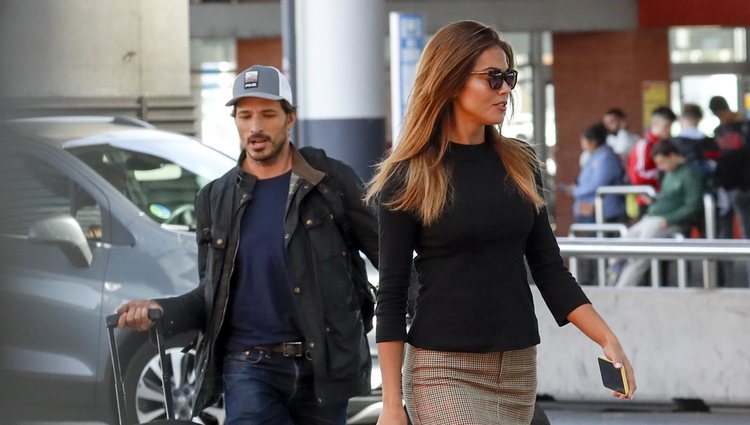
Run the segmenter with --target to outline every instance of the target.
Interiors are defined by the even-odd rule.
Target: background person
[[[603,125],[595,124],[585,130],[581,137],[581,149],[589,153],[591,157],[579,174],[575,185],[570,188],[569,192],[575,199],[573,208],[576,222],[591,223],[595,222],[594,205],[596,190],[601,186],[621,185],[623,182],[624,170],[618,156],[611,147],[606,144],[606,131]],[[614,195],[609,195],[603,197],[604,209],[604,219],[608,222],[622,222],[626,221],[624,200],[622,196]]]
[[[511,91],[517,80],[512,49],[492,28],[474,21],[460,21],[441,28],[428,43],[420,60],[399,143],[382,163],[371,183],[368,199],[380,198],[379,223],[381,254],[376,336],[383,383],[383,408],[378,424],[385,425],[408,423],[402,407],[402,393],[413,424],[528,424],[532,418],[536,387],[536,347],[539,336],[523,258],[527,258],[532,275],[560,326],[570,321],[601,346],[605,354],[624,368],[635,390],[634,372],[618,340],[590,304],[582,290],[564,266],[541,196],[539,165],[529,144],[502,136],[498,130],[511,103]],[[405,318],[412,254],[415,250],[419,284],[415,315],[407,336]],[[617,396],[632,397],[632,392]]]
[[[715,157],[714,153],[717,149],[714,139],[708,137],[697,128],[703,117],[702,109],[697,104],[687,103],[682,106],[682,112],[680,116],[681,129],[677,136],[670,138],[680,152],[685,158],[688,164],[702,175],[705,183],[709,184],[713,176],[713,172],[715,168],[715,163],[711,158]]]
[[[615,153],[619,155],[623,162],[623,167],[627,158],[633,147],[639,138],[637,134],[631,133],[627,130],[628,125],[625,112],[621,109],[616,107],[608,110],[604,115],[602,119],[602,123],[608,132],[606,141],[607,145],[611,147]]]
[[[623,185],[624,170],[620,158],[606,143],[607,132],[601,123],[588,127],[581,136],[581,148],[591,156],[579,174],[575,185],[569,187],[568,193],[574,197],[573,211],[576,223],[595,223],[595,197],[597,189],[602,186]],[[614,223],[625,223],[627,220],[624,197],[620,195],[605,195],[603,199],[603,216],[605,222]],[[577,277],[578,282],[586,285],[595,284],[594,260],[580,258]],[[593,236],[596,234],[589,234],[583,236]]]
[[[660,191],[649,207],[645,216],[628,230],[626,237],[643,239],[667,237],[682,230],[681,226],[690,223],[700,214],[702,207],[703,183],[701,175],[686,163],[686,159],[679,151],[674,143],[667,139],[659,142],[654,146],[652,153],[654,161],[659,169],[665,172]],[[650,266],[650,258],[639,258],[627,261],[615,285],[619,287],[637,286]]]
[[[715,173],[715,182],[723,191],[719,191],[719,205],[724,205],[721,196],[725,193],[729,199],[732,210],[738,221],[742,238],[748,239],[750,235],[750,121],[743,119],[742,115],[731,110],[725,98],[718,96],[710,98],[709,108],[720,121],[720,125],[714,130],[716,143],[719,150]],[[733,238],[734,234],[733,229],[734,220],[732,214],[727,212],[727,214],[720,214],[718,234],[720,238]],[[750,263],[747,263],[746,271],[750,278]],[[728,280],[728,275],[723,278]],[[726,212],[721,209],[720,213]],[[745,282],[743,286],[749,284]]]
[[[370,360],[360,293],[351,271],[360,249],[377,266],[376,218],[362,200],[362,183],[351,168],[326,156],[323,151],[311,148],[295,149],[288,137],[296,118],[289,81],[276,68],[256,65],[241,72],[235,79],[231,106],[242,149],[236,168],[204,187],[195,198],[200,285],[189,293],[168,299],[131,301],[117,309],[121,315],[119,325],[145,331],[150,325],[147,308],[163,308],[166,336],[197,329],[202,333],[197,349],[195,415],[224,394],[227,424],[345,424],[348,398],[370,392]]]
[[[629,155],[626,167],[627,175],[629,180],[632,185],[648,185],[659,191],[659,172],[652,158],[651,152],[655,144],[659,141],[670,137],[672,123],[676,120],[676,116],[671,109],[665,106],[661,106],[654,109],[651,114],[650,129],[636,144]],[[648,207],[647,198],[639,195],[636,199],[639,209],[639,218],[644,214]]]

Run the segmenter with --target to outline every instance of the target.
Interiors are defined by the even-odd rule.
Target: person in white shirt
[[[624,160],[629,154],[639,137],[638,135],[631,133],[627,130],[627,124],[625,112],[619,108],[612,108],[604,114],[602,121],[609,133],[605,142]]]
[[[616,107],[608,110],[604,115],[602,119],[602,123],[605,127],[608,133],[606,140],[606,144],[611,147],[614,152],[620,157],[624,166],[629,153],[639,138],[638,135],[628,132],[627,127],[626,115],[622,109]],[[582,169],[591,154],[583,150],[579,158],[579,164]]]

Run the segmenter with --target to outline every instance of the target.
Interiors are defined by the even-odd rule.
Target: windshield
[[[68,143],[64,147],[96,171],[149,217],[164,225],[174,225],[192,230],[196,227],[193,202],[198,191],[209,182],[219,177],[235,165],[235,160],[195,140],[180,136],[173,139],[143,140],[142,136],[137,140],[129,140],[120,137],[116,140],[107,141],[108,144]]]

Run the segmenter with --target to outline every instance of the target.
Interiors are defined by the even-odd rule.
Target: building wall
[[[55,0],[21,1],[4,1],[0,12],[0,55],[5,63],[14,64],[5,68],[0,83],[0,97],[23,98],[75,98],[161,96],[186,96],[190,95],[189,74],[189,41],[188,5],[185,0],[148,1],[89,0],[70,0],[63,2]]]
[[[670,71],[668,33],[666,29],[655,29],[638,31],[612,32],[556,33],[553,37],[554,63],[551,70],[555,91],[555,110],[557,135],[556,160],[558,166],[556,178],[557,183],[574,183],[579,170],[578,159],[580,152],[580,136],[586,127],[600,120],[605,110],[618,106],[627,113],[630,131],[639,134],[643,133],[642,112],[642,86],[644,81],[670,81]],[[558,191],[556,206],[557,235],[566,235],[573,220],[572,211],[572,197]]]
[[[241,39],[237,41],[237,73],[251,66],[256,64],[273,66],[280,70],[282,69],[282,42],[280,37],[272,38],[246,39]]]

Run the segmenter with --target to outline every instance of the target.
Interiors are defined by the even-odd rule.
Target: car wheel
[[[140,346],[133,357],[125,373],[126,393],[128,400],[128,410],[131,422],[137,419],[137,423],[145,423],[166,418],[162,388],[162,369],[156,348],[150,343],[145,343]],[[195,357],[195,350],[191,350],[186,353],[182,353],[182,349],[189,341],[186,337],[167,340],[165,352],[167,361],[172,367],[171,385],[175,419],[189,420],[196,390],[195,385],[196,376],[194,371]],[[214,405],[206,409],[197,417],[193,418],[193,422],[209,425],[225,425],[225,413],[222,398]]]

